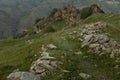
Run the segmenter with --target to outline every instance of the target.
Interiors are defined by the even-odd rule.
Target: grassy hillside
[[[120,80],[120,76],[119,76],[118,72],[120,72],[120,68],[116,69],[114,69],[115,64],[116,65],[119,65],[120,63],[115,63],[115,59],[113,58],[114,59],[104,56],[99,56],[95,54],[91,53],[86,50],[88,50],[87,48],[81,49],[81,41],[78,39],[81,38],[80,34],[82,25],[92,23],[99,21],[107,22],[108,23],[113,25],[103,30],[108,33],[108,34],[119,42],[120,42],[120,15],[106,14],[96,14],[89,17],[83,21],[81,21],[75,26],[65,30],[58,30],[60,25],[59,26],[60,22],[57,23],[59,24],[53,24],[49,25],[54,27],[58,31],[56,32],[47,33],[40,35],[42,34],[37,34],[24,37],[25,38],[16,39],[0,40],[0,80],[6,80],[6,76],[14,70],[17,69],[19,69],[23,71],[28,71],[30,67],[31,63],[40,57],[40,52],[42,45],[46,46],[51,43],[57,46],[58,47],[56,50],[52,50],[48,49],[47,51],[51,53],[51,55],[52,55],[58,59],[56,60],[62,61],[63,63],[62,69],[57,72],[52,74],[45,79],[46,80],[83,80],[78,74],[82,72],[85,73],[92,75],[92,77],[88,80]],[[80,52],[80,51],[84,52],[80,55],[75,55],[75,53]],[[67,70],[69,72],[64,72],[63,70]],[[61,26],[62,24],[63,26],[63,22],[61,22]]]

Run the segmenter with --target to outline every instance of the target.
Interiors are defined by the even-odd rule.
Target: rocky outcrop
[[[55,58],[56,57],[51,57],[48,52],[42,52],[41,56],[43,56],[41,58],[34,62],[33,63],[30,69],[30,71],[34,73],[35,74],[40,75],[41,79],[42,78],[46,76],[51,73],[51,71],[56,69],[57,67],[57,62]]]
[[[106,53],[110,55],[111,59],[112,58],[116,56],[120,55],[120,44],[116,41],[108,36],[108,35],[103,32],[102,29],[107,28],[108,24],[103,22],[98,22],[96,23],[84,26],[83,30],[81,34],[83,37],[82,47],[81,45],[82,49],[83,47],[87,47],[93,52],[100,54],[100,55],[105,54],[106,54]]]
[[[90,8],[91,10],[91,11],[92,14],[97,13],[103,13],[105,12],[101,9],[100,8],[97,4],[93,4],[93,6],[92,4]]]
[[[65,22],[64,29],[68,28],[68,27],[73,25],[79,22],[80,19],[84,19],[90,16],[95,13],[104,13],[104,11],[97,6],[99,5],[94,4],[92,5],[87,9],[80,10],[75,7],[76,6],[70,5],[69,5],[60,9],[55,9],[57,8],[53,9],[53,12],[52,10],[51,15],[49,17],[41,19],[41,22],[36,21],[38,22],[35,26],[34,32],[36,33],[40,33],[42,29],[57,21],[61,21],[60,20]]]
[[[68,6],[63,8],[56,11],[56,13],[54,15],[55,20],[61,20],[61,19],[65,20],[66,24],[68,25],[72,25],[76,23],[76,21],[77,23],[80,18],[80,12],[75,6],[71,5]]]
[[[56,8],[52,10],[54,11],[52,11],[50,16],[46,18],[43,18],[40,23],[39,25],[39,21],[35,26],[34,32],[36,33],[40,33],[43,28],[45,28],[45,27],[50,25],[51,24],[52,24],[57,21],[64,21],[65,23],[66,24],[62,27],[68,28],[66,27],[71,26],[77,23],[80,19],[80,10],[76,8],[76,7],[72,5],[68,5],[67,7],[64,7],[60,9],[56,9]]]

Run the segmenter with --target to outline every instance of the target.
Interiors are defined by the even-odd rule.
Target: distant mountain
[[[116,13],[120,13],[120,1],[118,0],[0,0],[0,38],[6,38],[14,36],[19,33],[27,29],[32,26],[33,26],[33,23],[34,25],[36,19],[43,17],[49,14],[53,8],[57,8],[65,6],[69,4],[73,4],[74,5],[78,8],[81,9],[83,7],[90,5],[94,3],[98,4],[105,12]]]

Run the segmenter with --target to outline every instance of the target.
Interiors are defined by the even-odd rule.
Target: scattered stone
[[[105,54],[106,53],[100,53],[99,56],[101,56]]]
[[[48,48],[53,49],[57,49],[57,47],[55,45],[51,44],[47,45]]]
[[[31,67],[30,68],[30,72],[25,72],[19,71],[17,70],[10,74],[7,78],[9,80],[40,80],[47,76],[48,75],[53,71],[60,68],[60,64],[61,65],[63,64],[59,61],[56,61],[56,58],[51,56],[50,57],[50,53],[45,51],[47,50],[44,45],[42,45],[41,51],[42,50],[41,54],[41,58],[40,58],[32,63]],[[52,49],[56,49],[57,47],[52,44],[49,44],[48,47]],[[36,54],[33,56],[38,56]]]
[[[96,64],[93,66],[98,67],[98,65]]]
[[[73,34],[76,34],[77,32],[78,31],[73,31]]]
[[[71,39],[75,40],[75,36],[71,36]]]
[[[79,38],[78,39],[79,41],[83,41],[83,39]]]
[[[120,72],[117,72],[117,75],[120,75]]]
[[[70,32],[69,35],[72,35],[74,33]]]
[[[47,50],[43,44],[41,48],[42,51],[46,51]]]
[[[63,70],[64,73],[69,73],[71,71],[67,70]]]
[[[118,58],[114,61],[117,63],[120,63],[120,58]]]
[[[65,37],[61,37],[61,40],[62,38],[65,42],[66,38]]]
[[[83,56],[84,59],[88,58],[90,56]]]
[[[85,73],[81,73],[79,74],[81,78],[82,77],[84,79],[88,79],[92,77],[91,75]]]
[[[34,62],[33,63],[30,69],[30,70],[32,73],[40,75],[42,77],[44,77],[51,73],[51,71],[55,70],[58,66],[58,64],[56,63],[58,63],[55,58],[56,57],[51,57],[48,52],[42,52],[41,57],[41,58]]]
[[[48,73],[49,75],[49,69],[53,69],[54,68],[49,65],[50,61],[44,61],[46,60],[43,61],[42,59],[42,61],[39,59],[33,63],[31,67],[31,70],[29,70],[35,74],[39,74],[41,77],[45,77]]]
[[[34,28],[34,32],[37,34],[41,32],[41,26],[35,26]]]
[[[28,42],[27,40],[28,44],[32,44],[33,42],[33,40],[28,40]]]
[[[62,56],[60,57],[63,59],[66,57]]]
[[[35,54],[34,57],[37,57],[37,54]]]
[[[115,56],[114,52],[113,54],[112,52],[110,55],[110,58],[114,58]]]
[[[10,74],[7,78],[9,80],[41,80],[40,76],[34,74],[30,72],[14,72]]]
[[[117,65],[113,68],[118,69],[119,67],[119,65]]]
[[[80,51],[78,52],[73,53],[76,55],[81,55],[83,53]]]
[[[72,52],[74,50],[70,49],[68,50]]]

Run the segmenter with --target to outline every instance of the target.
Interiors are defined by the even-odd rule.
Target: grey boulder
[[[14,72],[10,74],[7,78],[7,80],[41,80],[39,76],[34,74],[30,72]]]

